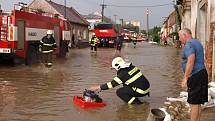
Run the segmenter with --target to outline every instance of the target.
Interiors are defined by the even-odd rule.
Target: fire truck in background
[[[101,22],[99,23],[97,23],[94,28],[94,32],[97,37],[99,38],[100,42],[99,41],[99,46],[104,47],[114,47],[114,41],[116,38],[116,32],[114,27],[113,24],[109,23]]]
[[[130,31],[126,29],[122,29],[121,35],[123,36],[124,41],[129,42],[130,42],[131,36],[131,32]]]
[[[132,38],[134,38],[134,36],[136,36],[135,39],[136,37],[137,41],[145,41],[146,40],[145,35],[141,33],[137,33],[137,32],[126,29],[123,29],[121,33],[122,37],[123,35],[124,41],[129,42],[131,42]]]
[[[9,14],[0,13],[0,55],[1,57],[10,56],[14,59],[16,58],[20,58],[25,61],[26,64],[29,65],[36,62],[39,62],[40,58],[39,45],[39,43],[42,38],[42,37],[46,35],[47,30],[52,30],[54,34],[54,37],[56,41],[57,47],[55,54],[59,56],[65,56],[68,48],[68,44],[71,39],[70,28],[69,24],[65,19],[61,18],[60,17],[53,14],[43,12],[25,7],[20,8],[18,5],[19,9],[18,10],[16,5],[13,11]]]

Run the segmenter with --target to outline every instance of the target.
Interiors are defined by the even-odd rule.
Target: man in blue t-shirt
[[[188,98],[187,102],[190,104],[191,110],[191,121],[200,121],[201,111],[201,104],[203,104],[208,101],[208,76],[204,63],[204,50],[202,45],[197,39],[193,39],[192,36],[190,29],[185,28],[179,31],[179,39],[184,46],[182,53],[182,67],[184,74],[184,76],[181,84],[182,88],[187,88],[188,94]]]

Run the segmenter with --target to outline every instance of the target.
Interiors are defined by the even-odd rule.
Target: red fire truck
[[[114,41],[116,38],[116,32],[113,25],[114,24],[101,22],[97,24],[96,24],[94,28],[94,32],[97,37],[99,38],[100,42],[100,46],[109,47],[113,47],[114,45]]]
[[[10,13],[8,14],[0,13],[0,55],[1,57],[10,56],[15,59],[16,58],[20,58],[25,61],[27,65],[31,64],[35,62],[39,62],[40,57],[39,46],[39,42],[42,38],[42,37],[46,35],[47,30],[53,30],[55,40],[56,40],[57,45],[57,49],[55,53],[59,56],[65,56],[67,51],[68,44],[71,39],[69,23],[64,19],[56,15],[35,10],[34,10],[24,7],[17,9],[16,10],[14,6],[14,10]]]

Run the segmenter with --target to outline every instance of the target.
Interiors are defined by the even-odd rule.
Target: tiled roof
[[[66,18],[65,15],[65,6],[55,3],[51,1],[47,1],[52,7],[56,9],[56,11],[57,11],[65,17],[65,18],[74,23],[85,25],[89,25],[89,24],[76,10],[71,7],[69,8],[70,7],[66,7]]]

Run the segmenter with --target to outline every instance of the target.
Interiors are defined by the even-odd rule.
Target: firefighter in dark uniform
[[[122,35],[120,35],[116,38],[115,45],[116,50],[121,51],[122,46],[123,42],[123,38]]]
[[[42,54],[42,58],[43,62],[46,66],[52,66],[52,58],[53,52],[56,48],[56,44],[55,40],[52,35],[53,35],[53,34],[52,30],[48,30],[47,33],[47,35],[43,37],[41,41],[40,40],[40,44],[39,48]]]
[[[93,35],[89,42],[89,43],[91,47],[91,51],[93,51],[94,48],[94,51],[97,51],[97,45],[98,39],[95,34],[94,32]]]
[[[117,86],[121,84],[123,84],[123,87],[119,88],[116,92],[117,96],[123,100],[125,102],[129,104],[142,104],[142,103],[138,98],[138,97],[142,97],[148,95],[149,97],[150,90],[150,86],[149,82],[139,69],[130,63],[126,63],[121,57],[116,57],[112,62],[112,67],[116,69],[117,71],[117,76],[111,81],[101,85],[98,85],[90,87],[89,90],[95,91],[98,90],[106,90]]]
[[[132,43],[133,41],[134,48],[136,48],[137,40],[137,35],[135,33],[132,38]]]

